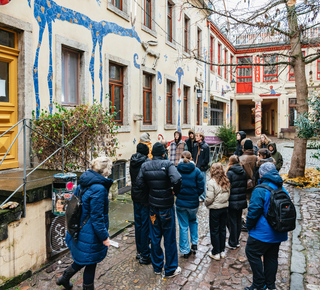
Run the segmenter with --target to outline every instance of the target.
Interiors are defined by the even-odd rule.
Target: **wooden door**
[[[17,37],[16,33],[8,30],[0,29],[0,135],[1,135],[17,123],[17,61],[19,52],[17,49]],[[0,167],[0,171],[2,169],[14,168],[19,167],[18,158],[18,145],[16,140],[5,159]],[[15,137],[17,133],[18,128],[16,127],[0,138],[0,162],[6,153]]]

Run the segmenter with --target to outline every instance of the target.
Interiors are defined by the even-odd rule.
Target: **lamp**
[[[202,90],[201,89],[197,89],[197,98],[201,98],[202,96]]]
[[[234,90],[236,85],[236,82],[233,78],[230,83],[230,85],[232,89],[233,90]]]

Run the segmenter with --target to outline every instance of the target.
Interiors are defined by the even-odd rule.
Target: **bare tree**
[[[307,55],[303,55],[302,50],[302,46],[320,46],[320,41],[319,37],[320,25],[319,20],[320,0],[279,0],[257,1],[259,6],[251,6],[249,9],[250,0],[244,0],[240,1],[236,4],[231,0],[185,0],[185,7],[207,10],[212,16],[219,21],[219,28],[224,27],[226,32],[233,35],[246,34],[254,34],[259,35],[262,31],[271,37],[276,36],[283,41],[284,50],[279,53],[281,61],[259,64],[254,65],[274,66],[277,65],[289,65],[294,69],[297,104],[296,108],[298,115],[308,112],[308,86],[304,67],[320,58],[320,52],[315,49],[315,53]],[[306,163],[306,151],[307,139],[294,137],[294,148],[288,177],[292,178],[304,176]],[[212,65],[223,66],[227,65],[219,64],[212,63]],[[230,4],[229,8],[226,7]]]

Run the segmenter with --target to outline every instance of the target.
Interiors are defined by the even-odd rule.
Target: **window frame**
[[[152,29],[152,16],[151,18],[152,14],[152,0],[144,0],[144,26],[150,29],[151,31]],[[148,12],[146,8],[147,4],[147,1],[149,4],[149,10]],[[146,24],[146,21],[148,17],[149,19],[149,25]],[[148,14],[150,15],[147,15]]]
[[[221,43],[218,43],[218,65],[219,63],[218,68],[218,75],[221,76],[221,69],[220,65],[221,59]]]
[[[123,11],[123,0],[119,0],[120,2],[120,7],[117,6],[116,3],[117,0],[112,0],[112,5],[118,9],[122,11]]]
[[[184,86],[183,89],[183,124],[186,125],[189,123],[188,120],[189,115],[188,112],[188,101],[189,101],[188,99],[190,87]]]
[[[61,93],[64,94],[65,101],[62,101],[62,97],[60,100],[62,105],[65,106],[75,106],[79,105],[80,99],[79,93],[80,91],[80,85],[79,81],[80,77],[80,66],[81,54],[78,50],[72,49],[68,47],[62,46],[61,51],[61,68],[64,69],[65,77],[65,79],[61,78],[61,82],[65,82],[64,83],[64,87],[63,84],[61,86]],[[66,56],[63,55],[66,53],[77,55],[77,65],[76,67],[77,71],[76,76],[77,74],[76,81],[76,102],[70,102],[69,99],[69,92],[68,87],[69,89],[68,79],[69,75],[68,66],[68,61],[66,61]],[[64,58],[65,62],[63,64],[63,60]],[[61,75],[62,77],[62,73],[61,71]],[[63,90],[63,86],[64,88],[64,92]]]
[[[224,79],[227,80],[227,66],[226,66],[225,66],[224,71]],[[228,54],[227,49],[225,49],[225,63],[224,61],[225,65],[228,64],[227,63],[227,52]]]
[[[239,64],[239,60],[245,58],[250,59],[251,62],[246,65],[237,66],[237,93],[252,93],[253,91],[253,71],[252,56],[240,56],[242,57],[237,57],[237,64]],[[242,69],[251,69],[251,75],[247,76],[239,76],[239,70],[241,70]],[[247,81],[243,82],[239,81],[242,79],[251,79],[251,81]],[[250,87],[249,88],[249,89],[246,88]]]
[[[230,66],[230,82],[233,80],[232,69],[234,67]],[[233,62],[233,57],[234,57],[231,53],[230,56],[230,63],[232,66]]]
[[[167,42],[168,40],[171,44],[173,41],[173,9],[174,5],[171,1],[167,1],[167,32],[167,36],[169,39],[167,38]],[[171,23],[170,24],[168,28],[168,23]],[[168,19],[170,21],[168,22]]]
[[[152,92],[152,85],[153,75],[146,72],[143,72],[143,125],[152,125],[152,101],[153,97]],[[150,107],[150,121],[148,120],[146,120],[146,93],[150,93],[150,101],[149,99]],[[145,76],[149,76],[150,78],[150,87],[145,87],[144,84],[144,80]]]
[[[211,61],[210,69],[213,73],[214,70],[214,66],[212,64],[214,61],[214,38],[211,34],[210,37],[210,63]]]
[[[278,82],[278,65],[274,65],[272,66],[267,67],[265,66],[263,68],[263,82]],[[278,62],[278,56],[273,54],[266,54],[268,55],[263,55],[263,63],[265,64],[265,61],[266,57],[271,57],[276,56],[276,58],[275,62]],[[274,67],[276,68],[276,72],[273,74],[266,74],[266,72],[265,71],[270,67],[273,69]],[[265,79],[268,78],[273,78],[275,79],[267,80]]]
[[[202,32],[201,28],[197,27],[197,57],[200,58],[201,58],[201,54],[202,38]]]
[[[295,108],[295,111],[297,111],[296,106],[297,108],[297,98],[288,98],[288,128],[296,127],[294,125],[290,125],[290,108]],[[292,104],[291,106],[290,101],[291,100],[295,100],[295,104]],[[293,118],[293,123],[295,119],[295,116],[293,116],[294,120]]]
[[[183,34],[184,39],[182,40],[184,40],[183,45],[184,43],[184,52],[188,54],[190,54],[190,19],[185,13],[184,16],[184,25],[183,29],[184,35]]]
[[[173,123],[173,94],[174,82],[173,82],[168,79],[167,78],[166,95],[166,124],[168,125],[172,125]],[[168,87],[170,84],[170,90],[168,93]],[[170,112],[171,119],[169,119],[169,114]],[[171,110],[171,112],[168,111],[169,107]],[[170,108],[168,105],[170,102]]]
[[[216,101],[214,100],[210,100],[210,125],[215,126],[219,126],[223,125],[224,120],[224,109],[223,111],[224,106],[223,102]],[[217,102],[215,103],[220,106],[221,104],[221,108],[217,108],[213,106],[212,107],[213,102]],[[215,113],[216,113],[218,117],[214,118],[211,115]],[[214,122],[214,121],[218,121],[219,122]],[[215,124],[216,123],[218,124]]]
[[[120,120],[115,120],[113,121],[120,125],[123,125],[123,110],[124,94],[123,89],[124,91],[124,86],[123,82],[124,78],[124,67],[118,64],[111,62],[109,64],[109,70],[111,65],[116,66],[120,68],[120,81],[113,79],[110,78],[110,72],[109,75],[109,92],[112,91],[112,92],[109,97],[110,103],[111,101],[112,108],[110,107],[111,112],[113,115],[114,111],[114,107],[113,109],[114,103],[114,88],[116,87],[120,87],[121,89],[120,103],[121,103],[119,111],[120,111]]]

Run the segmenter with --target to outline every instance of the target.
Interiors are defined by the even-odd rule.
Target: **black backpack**
[[[264,188],[271,192],[270,197],[270,202],[266,218],[269,224],[275,231],[280,232],[286,232],[294,230],[296,226],[296,211],[295,207],[288,194],[281,188],[274,189],[269,186],[265,184],[261,184],[255,187],[259,188],[257,187]]]
[[[71,199],[68,203],[65,214],[67,230],[74,240],[77,240],[80,231],[87,222],[89,218],[89,214],[82,223],[82,225],[80,225],[81,220],[82,208],[82,197],[83,193],[80,188],[80,193],[78,197],[74,194],[73,194]]]

